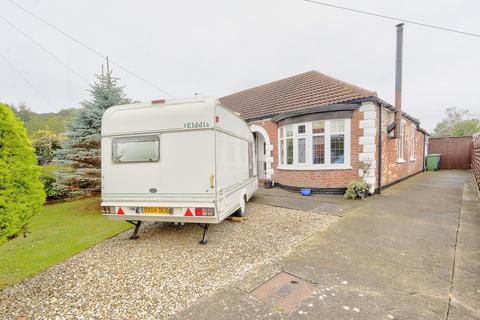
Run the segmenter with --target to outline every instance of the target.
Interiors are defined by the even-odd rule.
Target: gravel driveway
[[[141,228],[139,241],[128,241],[131,231],[123,233],[75,256],[23,282],[0,291],[0,316],[9,319],[111,319],[158,319],[167,318],[198,300],[213,294],[216,290],[241,278],[249,271],[286,253],[296,243],[336,221],[336,217],[262,205],[248,204],[248,220],[243,222],[226,221],[209,229],[207,246],[198,245],[202,229],[194,225],[177,226],[164,223],[151,223]]]

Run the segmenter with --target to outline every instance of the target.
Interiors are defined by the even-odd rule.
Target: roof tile
[[[234,111],[239,113],[246,120],[251,120],[275,115],[309,107],[341,103],[363,98],[372,97],[377,97],[376,93],[353,85],[328,76],[317,71],[311,71],[242,91],[220,98],[222,104]]]

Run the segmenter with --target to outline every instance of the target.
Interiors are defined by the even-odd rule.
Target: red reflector
[[[117,212],[118,215],[124,215],[125,214],[121,207],[120,206]]]
[[[193,216],[192,212],[191,212],[190,208],[187,208],[187,209],[184,216]]]
[[[195,208],[195,216],[201,216],[203,215],[202,208]]]
[[[215,116],[215,122],[218,123],[219,123],[220,120],[219,116]]]
[[[150,103],[155,104],[160,104],[165,103],[165,100],[164,99],[160,99],[158,100],[152,100],[152,102]]]

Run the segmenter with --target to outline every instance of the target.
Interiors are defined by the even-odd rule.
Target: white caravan
[[[102,165],[102,213],[110,219],[127,220],[136,226],[132,239],[136,239],[141,221],[159,221],[183,223],[199,223],[204,229],[201,243],[206,244],[205,236],[209,223],[219,223],[227,217],[236,212],[242,215],[245,211],[246,203],[258,188],[254,149],[254,138],[246,123],[239,116],[222,106],[217,99],[208,97],[196,97],[191,99],[165,100],[116,106],[110,108],[105,111],[102,121],[101,159]]]

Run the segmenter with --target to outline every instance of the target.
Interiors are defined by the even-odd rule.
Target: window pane
[[[299,125],[298,128],[298,134],[304,134],[306,130],[305,127],[305,125]]]
[[[159,160],[159,138],[155,136],[148,137],[141,137],[123,138],[113,139],[113,162],[155,162]]]
[[[280,162],[281,164],[285,164],[285,158],[284,154],[285,148],[285,140],[281,140],[280,143]]]
[[[286,129],[286,136],[289,137],[293,136],[293,127],[291,126],[287,126]]]
[[[312,158],[313,164],[324,164],[325,162],[325,137],[323,136],[314,136],[312,142]]]
[[[343,164],[344,162],[344,135],[342,134],[335,134],[331,135],[331,163],[334,164]]]
[[[287,143],[287,164],[293,164],[293,138],[290,138],[286,139]]]
[[[324,133],[325,131],[325,125],[324,121],[316,121],[312,123],[312,128],[313,134],[317,134]]]
[[[343,133],[345,130],[345,120],[341,119],[343,120],[332,120],[330,121],[331,129],[330,129],[332,133]]]
[[[304,138],[299,138],[298,141],[298,163],[305,163],[306,161],[306,139]]]
[[[280,128],[280,138],[283,138],[284,136],[284,128]]]

